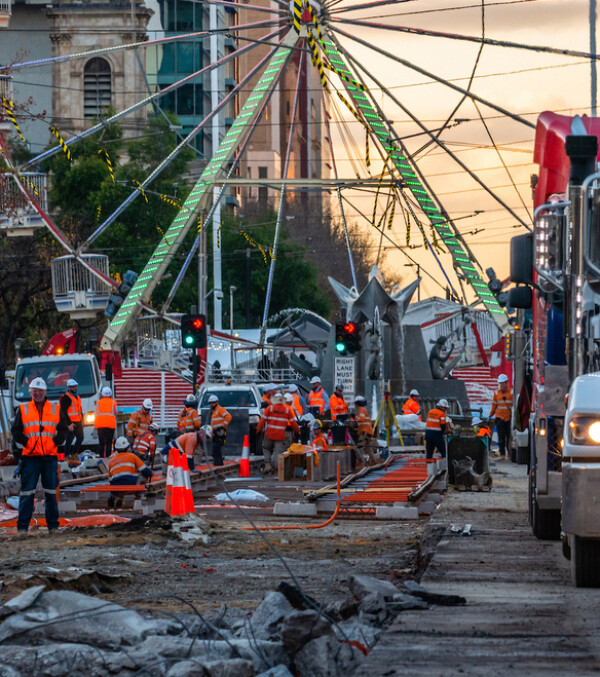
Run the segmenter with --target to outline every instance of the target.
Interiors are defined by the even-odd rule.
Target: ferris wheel
[[[8,147],[0,132],[0,144],[17,189],[39,223],[48,228],[67,253],[53,262],[53,284],[67,291],[70,300],[64,308],[71,313],[78,302],[85,312],[112,304],[112,314],[100,348],[117,352],[137,319],[144,313],[168,315],[169,306],[199,243],[200,233],[191,247],[162,309],[152,308],[150,298],[191,229],[197,229],[200,212],[205,224],[213,218],[228,185],[235,183],[237,167],[287,69],[293,67],[296,74],[280,180],[276,180],[280,195],[264,308],[262,340],[267,323],[285,207],[285,193],[301,182],[289,175],[304,68],[314,68],[321,96],[333,177],[321,181],[322,188],[336,195],[348,243],[348,261],[356,285],[352,253],[347,235],[346,214],[360,215],[369,226],[417,266],[411,252],[411,242],[429,251],[432,269],[425,273],[460,299],[474,298],[489,312],[502,332],[510,328],[507,315],[488,286],[483,269],[458,221],[466,216],[453,216],[422,166],[434,149],[448,159],[519,228],[531,229],[531,216],[481,110],[517,126],[528,139],[536,128],[531,115],[523,115],[476,92],[472,85],[483,46],[588,60],[597,58],[588,52],[485,38],[483,30],[485,2],[481,2],[482,35],[464,35],[399,25],[394,15],[381,15],[385,8],[397,9],[409,0],[379,0],[350,4],[337,0],[275,0],[268,8],[226,0],[204,0],[207,5],[230,6],[243,11],[266,12],[269,16],[262,21],[242,22],[226,30],[236,38],[236,50],[66,140],[54,129],[59,144],[19,166],[11,161]],[[193,80],[215,70],[259,46],[267,52],[173,150],[138,184],[114,211],[82,242],[75,245],[48,215],[43,197],[28,170],[57,152],[69,154],[71,147],[106,126],[135,113]],[[134,201],[139,199],[170,162],[255,78],[259,78],[170,225],[165,224],[159,244],[139,275],[129,272],[119,284],[109,276],[107,257],[92,252],[94,243]],[[511,181],[518,204],[514,206],[474,170],[445,138],[448,130],[466,121],[456,115],[465,102],[474,107]],[[397,51],[386,48],[383,37],[389,34],[477,44],[478,52],[467,82],[460,84],[419,65]],[[402,67],[440,85],[457,97],[441,126],[434,126],[411,111],[396,87],[388,85],[388,70]],[[210,37],[211,31],[201,31],[10,65],[11,72],[63,60],[84,59],[107,52]],[[344,179],[333,136],[346,148],[356,179]],[[368,192],[371,209],[359,208],[347,192],[350,187]],[[10,100],[4,97],[3,111],[19,133],[18,117]],[[416,133],[400,133],[398,122],[410,121]],[[259,39],[244,39],[246,33],[264,31]]]

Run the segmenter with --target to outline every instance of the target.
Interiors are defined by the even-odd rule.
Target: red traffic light
[[[197,317],[192,320],[191,325],[197,330],[201,329],[204,325],[204,323],[202,319],[198,317]]]
[[[351,334],[355,332],[359,326],[355,323],[351,322],[347,322],[344,326],[344,331]]]

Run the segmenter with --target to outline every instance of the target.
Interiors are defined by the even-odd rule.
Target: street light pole
[[[238,290],[236,286],[231,285],[229,288],[230,306],[230,335],[231,333],[230,350],[231,372],[233,377],[233,373],[235,366],[235,358],[233,338],[234,326],[233,301],[233,294]]]

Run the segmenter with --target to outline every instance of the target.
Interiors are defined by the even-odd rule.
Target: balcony
[[[43,227],[44,223],[40,215],[30,199],[21,190],[13,174],[0,174],[0,230],[4,230],[9,237],[33,235],[34,230]],[[45,213],[47,209],[47,179],[46,174],[32,172],[21,174],[22,182],[26,190]]]
[[[9,23],[11,15],[11,0],[0,0],[0,30],[8,28]]]

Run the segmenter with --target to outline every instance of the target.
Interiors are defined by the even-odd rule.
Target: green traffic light
[[[194,342],[194,337],[190,335],[189,335],[185,337],[185,343],[189,345],[193,344]]]
[[[338,352],[343,352],[346,348],[345,344],[341,342],[337,342],[335,347]]]

